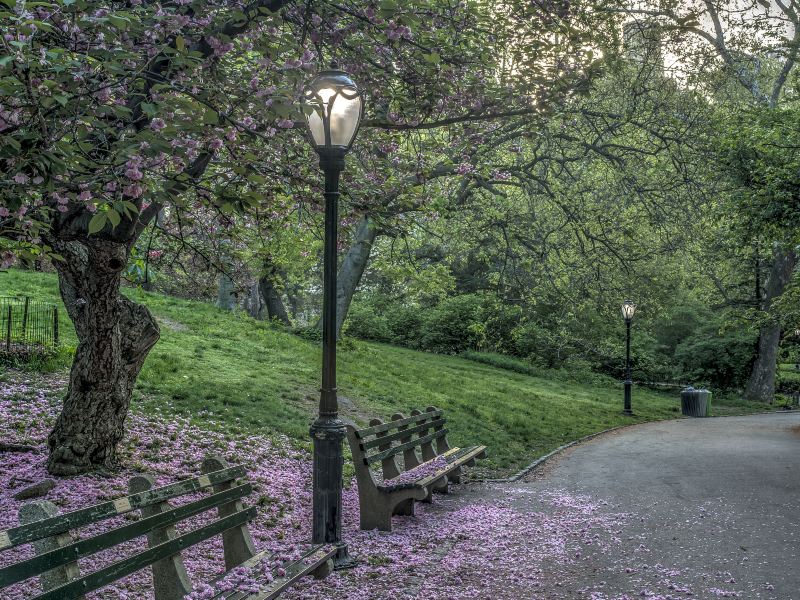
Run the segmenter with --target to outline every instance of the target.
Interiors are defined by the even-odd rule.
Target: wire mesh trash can
[[[704,389],[696,389],[690,386],[681,391],[681,411],[684,416],[699,417],[706,417],[710,416],[710,408],[712,393]]]

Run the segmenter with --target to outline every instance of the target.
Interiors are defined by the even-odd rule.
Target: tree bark
[[[80,241],[53,241],[54,250],[66,259],[52,261],[59,276],[60,292],[68,313],[75,327],[78,343],[62,410],[48,439],[50,453],[47,466],[49,472],[56,475],[72,475],[97,470],[114,470],[117,466],[116,448],[123,436],[125,419],[136,380],[147,355],[159,338],[159,327],[148,309],[120,295],[121,274],[128,262],[128,243],[88,238]]]
[[[379,233],[376,224],[368,215],[364,215],[361,220],[356,230],[354,242],[348,250],[340,267],[337,278],[337,321],[336,326],[337,336],[340,334],[353,298],[368,263],[373,244]]]
[[[286,325],[291,325],[291,321],[289,317],[283,302],[276,267],[267,261],[264,266],[264,270],[259,279],[259,289],[267,310],[269,320],[275,319]]]
[[[263,314],[265,309],[265,307],[262,301],[260,289],[258,281],[255,281],[249,288],[248,295],[246,301],[246,307],[249,315],[258,320],[263,320],[264,318]]]
[[[768,403],[772,402],[774,397],[777,362],[780,341],[781,327],[775,323],[769,323],[760,329],[759,335],[757,356],[747,383],[744,396],[748,400]],[[791,279],[797,262],[797,256],[795,251],[776,248],[773,254],[773,259],[765,289],[762,298],[762,310],[768,313],[774,299],[778,298],[784,291]]]

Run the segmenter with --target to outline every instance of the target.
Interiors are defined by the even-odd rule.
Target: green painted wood
[[[256,517],[256,507],[250,507],[227,517],[216,520],[205,526],[191,531],[125,559],[114,563],[89,575],[84,576],[36,596],[31,600],[72,600],[91,591],[96,590],[148,566],[154,562],[172,555],[234,527],[241,525]]]
[[[382,437],[378,437],[361,443],[362,448],[366,450],[383,445],[390,442],[407,437],[413,434],[437,427],[443,427],[446,423],[446,419],[437,419],[437,420],[400,431]]]
[[[239,566],[248,569],[252,569],[258,565],[263,560],[268,559],[273,555],[269,550],[265,550],[258,553]],[[224,599],[232,599],[239,598],[245,595],[245,593],[233,591],[226,591],[222,592],[218,592],[212,599],[213,600]],[[211,584],[214,584],[222,580],[227,573],[225,573],[214,579]]]
[[[138,509],[201,490],[210,486],[245,476],[244,466],[235,466],[199,477],[193,478],[99,504],[40,521],[10,529],[5,531],[9,542],[5,547],[12,547],[55,535]]]
[[[409,442],[401,444],[389,449],[364,458],[365,463],[369,465],[369,464],[386,459],[401,453],[405,450],[418,446],[422,444],[444,436],[448,433],[448,429],[442,429],[426,436],[420,437]]]
[[[154,529],[168,526],[226,503],[242,498],[252,492],[252,486],[247,483],[164,512],[123,526],[51,551],[21,562],[0,569],[0,589],[63,565],[146,534]]]
[[[364,438],[402,426],[420,422],[424,420],[435,418],[443,415],[443,411],[439,410],[428,412],[398,420],[385,423],[354,431],[359,438]]]
[[[268,598],[274,598],[287,589],[300,578],[314,571],[326,561],[334,556],[336,552],[336,546],[322,544],[313,546],[303,554],[301,558],[293,562],[287,562],[281,565],[286,570],[286,575],[282,578],[276,578],[270,583],[262,582],[263,589],[258,594],[237,591],[219,592],[212,600],[264,600]],[[252,568],[260,562],[260,558],[254,562],[252,558],[241,566]]]

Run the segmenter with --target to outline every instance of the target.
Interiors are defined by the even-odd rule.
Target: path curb
[[[518,481],[527,475],[536,468],[557,454],[571,447],[607,433],[638,425],[641,423],[632,423],[618,426],[588,435],[558,447],[547,454],[542,456],[535,460],[515,474],[507,478],[493,479],[479,479],[471,480],[470,483],[512,483]]]

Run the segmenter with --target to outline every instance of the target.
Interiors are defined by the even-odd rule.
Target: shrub
[[[742,387],[748,376],[752,362],[755,339],[753,334],[737,332],[720,333],[715,326],[706,326],[698,329],[689,337],[678,345],[674,357],[683,372],[694,383],[703,383],[722,388]]]
[[[394,302],[387,305],[384,310],[385,317],[388,329],[392,338],[392,343],[407,346],[413,348],[419,348],[424,319],[421,309],[415,306],[407,306],[399,302]]]
[[[380,312],[376,311],[372,303],[352,304],[346,323],[346,333],[361,339],[389,343],[394,341],[387,317]]]
[[[559,368],[570,357],[572,349],[568,339],[556,332],[550,330],[533,321],[528,321],[519,325],[512,331],[511,338],[513,342],[513,353],[519,356],[528,358],[536,364],[549,368]]]
[[[486,326],[481,320],[482,299],[478,296],[471,294],[447,298],[428,311],[424,320],[420,342],[420,347],[425,350],[446,354],[456,354],[469,350],[481,349],[486,341]]]

